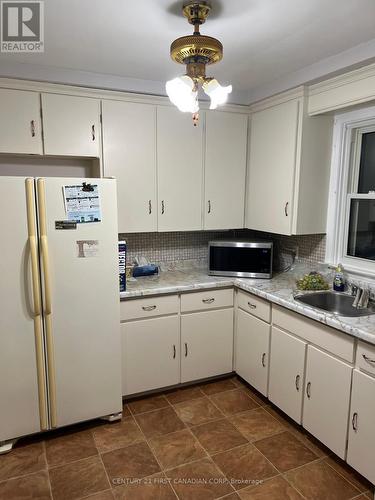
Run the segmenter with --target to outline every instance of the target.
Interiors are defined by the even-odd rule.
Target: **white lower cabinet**
[[[303,426],[341,458],[345,458],[348,419],[352,373],[351,366],[316,348],[309,345],[308,348],[306,370],[306,383],[303,414]]]
[[[375,406],[375,379],[357,370],[353,371],[353,378],[351,408],[350,417],[347,462],[370,481],[375,485],[375,428],[374,424]]]
[[[271,352],[269,382],[269,399],[288,415],[301,425],[302,419],[302,406],[304,390],[304,369],[307,343],[273,326],[271,336]]]
[[[185,314],[181,316],[181,383],[227,373],[233,371],[233,308],[222,309]]]
[[[235,355],[236,371],[240,376],[264,395],[267,395],[268,379],[269,350],[270,334],[270,325],[267,323],[244,311],[241,309],[237,309],[237,323],[235,347],[236,351]]]
[[[123,371],[122,379],[123,395],[133,394],[177,384],[180,380],[179,318],[177,315],[121,323]]]

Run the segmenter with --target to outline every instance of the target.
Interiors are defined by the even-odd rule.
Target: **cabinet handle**
[[[358,430],[358,414],[356,411],[354,414],[353,412],[352,421],[352,427],[355,432],[359,431]]]
[[[250,302],[248,302],[248,306],[252,309],[256,309],[257,306],[255,306],[257,305]]]
[[[187,343],[184,343],[185,349],[185,357],[189,356],[188,355],[188,347]]]
[[[202,302],[206,304],[210,304],[214,302],[215,300],[215,298],[210,298],[206,299],[202,299]]]
[[[152,204],[151,200],[149,200],[148,205],[149,214],[152,214]]]
[[[265,359],[266,357],[266,353],[263,353],[262,356],[262,366],[265,367],[266,367]]]
[[[30,123],[30,128],[31,136],[34,137],[35,137],[36,133],[35,120],[31,120]]]
[[[288,210],[289,202],[286,202],[284,210],[285,214],[285,216],[288,216]]]
[[[164,214],[165,212],[165,204],[164,200],[162,200],[161,205],[161,214]]]
[[[295,386],[298,393],[300,389],[300,375],[296,375],[295,382]]]
[[[362,354],[363,359],[366,361],[366,362],[375,364],[375,359],[373,359],[364,354]]]
[[[308,382],[306,388],[306,394],[309,400],[311,397],[311,382]]]
[[[95,141],[96,136],[95,133],[95,126],[93,123],[91,130],[92,137],[92,141]]]
[[[152,305],[148,306],[142,306],[142,309],[145,311],[151,311],[155,310],[157,306],[155,305]]]
[[[173,359],[177,358],[176,357],[176,345],[173,345]]]
[[[211,200],[208,200],[208,214],[212,213],[211,212]]]

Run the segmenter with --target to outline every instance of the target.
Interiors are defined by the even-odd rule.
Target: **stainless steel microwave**
[[[270,241],[255,240],[247,241],[222,241],[218,240],[209,242],[209,258],[208,271],[209,275],[260,278],[272,278],[273,243]]]

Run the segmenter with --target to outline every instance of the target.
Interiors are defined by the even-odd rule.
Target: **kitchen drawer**
[[[272,314],[272,320],[273,324],[278,326],[315,345],[322,348],[351,363],[354,361],[354,339],[348,335],[318,322],[307,318],[299,314],[274,304]]]
[[[365,371],[375,376],[375,346],[364,342],[359,341],[358,343],[356,361],[356,365],[360,370]]]
[[[129,299],[121,302],[120,307],[120,317],[121,321],[124,321],[164,315],[175,314],[179,312],[179,302],[178,295],[167,295],[169,296],[150,297],[138,299]]]
[[[201,292],[187,293],[181,295],[181,312],[189,312],[207,310],[216,308],[229,307],[233,306],[233,288],[228,289],[210,290]]]
[[[245,292],[239,291],[238,294],[238,307],[265,321],[269,323],[271,320],[271,304],[267,301],[256,296]]]

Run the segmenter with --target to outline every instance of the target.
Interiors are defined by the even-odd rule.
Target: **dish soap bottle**
[[[333,281],[333,287],[334,291],[339,292],[344,292],[345,288],[345,281],[343,268],[342,264],[338,264],[335,270],[335,273]]]

